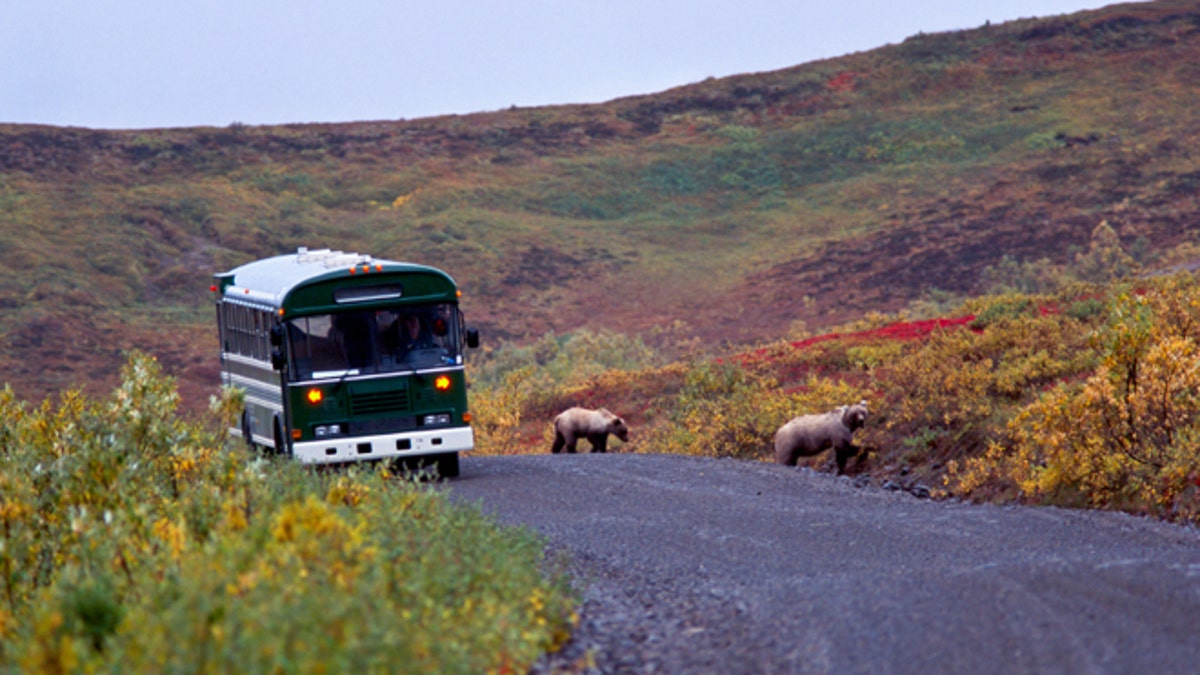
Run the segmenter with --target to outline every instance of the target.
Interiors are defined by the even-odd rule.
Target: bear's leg
[[[789,451],[787,465],[794,467],[798,465],[798,461],[800,457],[805,455],[803,446],[796,446]]]
[[[799,448],[795,446],[784,450],[781,452],[777,450],[776,454],[777,462],[785,466],[796,466],[799,456]]]
[[[859,448],[851,444],[835,448],[837,466],[839,475],[843,474],[848,460],[858,454]]]
[[[566,443],[564,436],[556,428],[555,438],[552,447],[551,452],[554,454],[560,453]]]
[[[577,447],[576,449],[578,437],[571,433],[566,438],[566,451],[569,453],[576,453]]]
[[[606,453],[607,432],[600,434],[593,434],[588,436],[588,439],[592,446],[593,452],[600,453]]]

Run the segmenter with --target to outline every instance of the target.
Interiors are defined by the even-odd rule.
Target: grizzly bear
[[[867,403],[864,399],[855,405],[843,405],[827,413],[804,415],[795,418],[783,425],[774,436],[775,459],[778,464],[795,466],[800,456],[813,456],[831,447],[835,450],[838,473],[843,473],[848,459],[858,454],[859,448],[852,443],[852,434],[864,425],[868,414]]]
[[[554,421],[555,437],[551,451],[558,454],[565,446],[567,453],[575,453],[577,440],[581,438],[587,438],[594,452],[605,453],[609,433],[616,435],[622,442],[628,442],[629,430],[624,420],[606,409],[592,410],[579,407],[573,407],[557,415]]]

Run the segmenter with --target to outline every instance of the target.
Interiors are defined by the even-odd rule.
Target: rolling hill
[[[0,124],[0,366],[17,395],[34,400],[71,387],[110,388],[129,348],[154,353],[179,383],[185,408],[201,407],[218,382],[209,287],[212,272],[305,246],[352,250],[443,267],[463,285],[467,315],[492,345],[591,328],[638,335],[664,349],[688,337],[707,345],[742,344],[838,325],[872,312],[894,312],[933,295],[967,296],[984,291],[983,272],[1005,261],[1069,263],[1106,221],[1127,251],[1148,268],[1195,264],[1200,159],[1194,146],[1200,124],[1200,1],[1159,0],[910,38],[899,44],[777,71],[722,78],[601,104],[526,108],[424,119],[331,124],[120,131]]]

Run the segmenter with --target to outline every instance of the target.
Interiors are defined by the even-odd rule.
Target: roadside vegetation
[[[544,560],[542,543],[530,532],[501,528],[474,509],[456,506],[424,484],[375,466],[317,473],[288,462],[252,458],[242,448],[229,449],[225,431],[238,402],[231,397],[214,402],[214,411],[194,421],[177,415],[174,383],[148,355],[132,354],[122,372],[122,384],[105,400],[92,400],[75,391],[33,408],[15,399],[10,389],[0,393],[0,672],[80,672],[525,672],[539,655],[563,643],[572,627],[575,598],[564,575]]]
[[[751,349],[657,364],[636,340],[586,335],[542,339],[539,351],[513,347],[496,350],[477,369],[471,405],[478,411],[481,453],[548,452],[553,414],[572,405],[608,408],[627,419],[634,432],[630,443],[609,448],[619,452],[663,452],[772,461],[772,434],[789,418],[867,399],[872,416],[856,438],[865,451],[847,472],[928,496],[1122,510],[1180,522],[1200,523],[1200,286],[1192,273],[1091,283],[1078,280],[1080,273],[1097,274],[1091,257],[1081,256],[1072,269],[1056,271],[1054,293],[1003,292],[959,301],[946,318],[916,318],[910,313],[870,316],[829,334],[766,343]],[[829,452],[800,464],[832,471]],[[1091,252],[1119,260],[1110,249]]]

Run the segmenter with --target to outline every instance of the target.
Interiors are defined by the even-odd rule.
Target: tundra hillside
[[[663,353],[817,333],[861,317],[985,292],[985,268],[1071,264],[1103,221],[1136,263],[1159,268],[1192,262],[1200,169],[1192,146],[1200,108],[1200,4],[1166,0],[908,38],[904,43],[778,71],[707,80],[660,93],[597,104],[522,109],[404,121],[127,131],[0,125],[0,248],[1,366],[18,395],[32,400],[79,385],[99,393],[115,386],[124,351],[137,347],[155,355],[179,384],[184,410],[201,410],[218,381],[208,283],[211,272],[302,246],[328,246],[438,265],[466,287],[465,309],[493,346],[603,329],[643,340]]]

